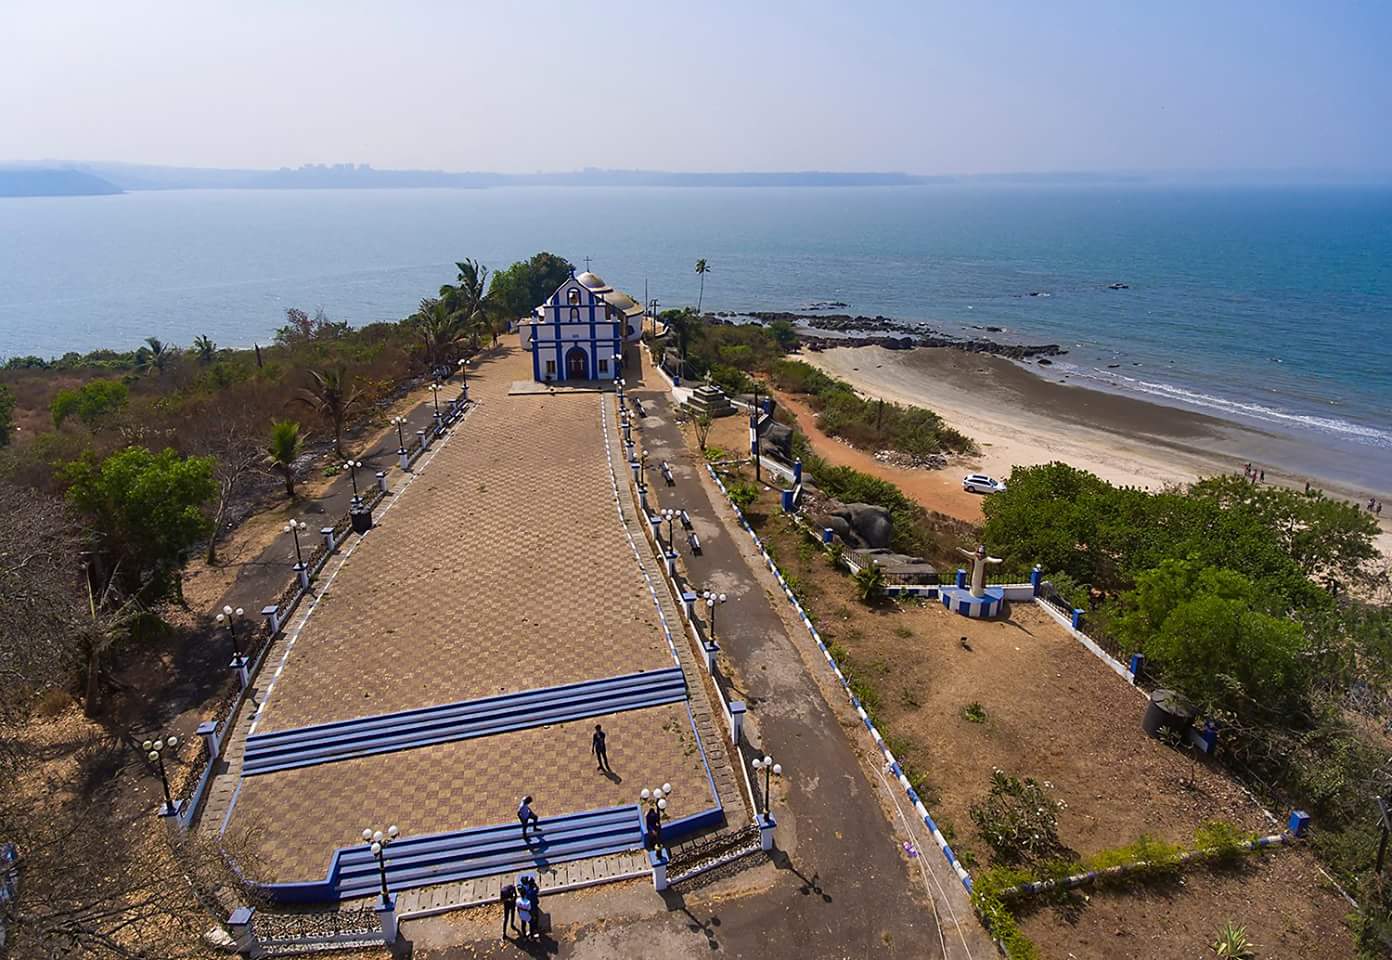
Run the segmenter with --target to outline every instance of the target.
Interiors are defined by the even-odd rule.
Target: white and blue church
[[[531,352],[534,379],[539,382],[587,380],[615,380],[621,375],[624,345],[641,339],[644,308],[630,296],[607,285],[602,278],[586,270],[577,276],[573,272],[531,316],[519,324],[519,335],[522,348]]]

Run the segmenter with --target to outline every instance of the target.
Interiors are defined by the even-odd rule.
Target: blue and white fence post
[[[834,532],[831,528],[827,527],[822,529],[821,535],[822,543],[828,545],[833,544]]]
[[[1143,653],[1137,652],[1132,655],[1129,662],[1129,669],[1133,677],[1133,683],[1139,683],[1145,667],[1145,657]]]
[[[1083,610],[1079,608],[1073,608],[1071,616],[1071,623],[1073,631],[1081,631],[1084,614]]]
[[[1300,810],[1294,810],[1290,815],[1287,826],[1290,833],[1297,838],[1303,838],[1307,833],[1311,818],[1307,812]]]
[[[958,568],[955,573],[955,586],[960,589],[961,589],[966,587],[966,577],[967,575],[965,569]]]
[[[273,636],[278,633],[282,625],[280,621],[278,605],[272,604],[263,606],[261,614],[266,620],[269,632]]]
[[[387,484],[387,476],[385,471],[378,471],[376,475],[377,486],[379,491],[384,494],[388,493]]]
[[[331,554],[335,551],[336,545],[334,530],[333,526],[326,526],[321,528],[321,534],[325,540],[327,552]]]
[[[428,449],[430,437],[426,430],[417,430],[417,436],[420,443],[420,448],[422,452]]]
[[[780,500],[782,511],[790,513],[795,512],[796,508],[794,501],[795,493],[795,489],[780,489]]]
[[[1035,565],[1031,570],[1029,580],[1033,593],[1036,597],[1040,595],[1042,580],[1042,570],[1039,565]]]
[[[793,468],[793,482],[794,486],[802,483],[803,464],[801,460],[797,459],[794,463]]]

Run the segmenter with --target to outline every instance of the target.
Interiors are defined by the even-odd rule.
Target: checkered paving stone
[[[529,374],[528,355],[516,350],[470,380],[470,393],[480,403],[401,494],[346,561],[307,620],[257,717],[257,733],[672,666],[650,594],[617,517],[600,428],[600,397],[594,394],[507,396],[508,384]]]
[[[334,848],[353,845],[364,826],[382,829],[393,822],[411,836],[512,822],[520,796],[530,793],[541,817],[637,802],[640,789],[669,782],[674,786],[668,813],[678,818],[711,807],[714,802],[685,704],[673,704],[563,724],[243,779],[228,830],[229,837],[245,839],[255,861],[245,865],[250,874],[264,882],[308,881],[325,877]],[[594,722],[602,723],[608,735],[609,760],[619,782],[597,771],[589,747]]]

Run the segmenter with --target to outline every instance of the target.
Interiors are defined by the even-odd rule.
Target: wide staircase
[[[686,683],[681,668],[663,669],[399,712],[248,736],[241,774],[247,776],[501,733],[676,702],[686,698]]]
[[[524,840],[518,822],[460,831],[399,839],[386,847],[386,871],[389,888],[398,891],[489,876],[538,870],[557,863],[639,850],[643,842],[641,816],[637,804],[543,818]],[[380,890],[379,866],[366,843],[336,851],[324,881],[268,885],[263,890],[272,900],[284,903],[307,903],[370,897]]]

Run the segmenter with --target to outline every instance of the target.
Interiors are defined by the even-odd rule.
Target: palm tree
[[[301,433],[301,427],[297,422],[289,420],[279,420],[272,424],[265,462],[273,470],[282,475],[285,482],[287,493],[292,499],[295,495],[294,461],[301,455],[306,437]]]
[[[443,299],[427,298],[421,301],[417,313],[411,318],[424,346],[427,363],[432,366],[439,364],[447,364],[452,360],[455,346],[466,336],[460,318]]]
[[[479,344],[479,334],[489,325],[489,312],[492,306],[492,298],[487,289],[489,269],[470,259],[455,264],[458,269],[458,284],[441,287],[441,298],[447,305],[451,313],[456,314],[472,338],[475,349]]]
[[[200,364],[205,365],[211,364],[214,360],[218,349],[216,344],[206,335],[199,335],[193,342],[193,349],[196,353]]]
[[[871,561],[868,565],[860,568],[853,577],[857,594],[860,600],[867,604],[872,605],[880,599],[884,592],[885,580],[883,572],[878,563]]]
[[[163,373],[167,365],[174,355],[174,349],[162,343],[158,338],[152,336],[145,339],[146,346],[137,351],[138,361],[145,372],[154,370],[157,376]]]
[[[698,301],[697,314],[700,315],[703,298],[704,284],[704,278],[706,274],[710,269],[708,262],[705,258],[699,258],[695,264],[695,271],[700,278],[700,291],[698,294]]]
[[[339,365],[321,372],[312,370],[308,371],[315,382],[308,388],[301,388],[294,399],[307,405],[331,421],[334,430],[335,450],[339,457],[347,457],[342,446],[342,430],[345,419],[362,398],[360,392],[352,383],[352,379],[343,366]]]

